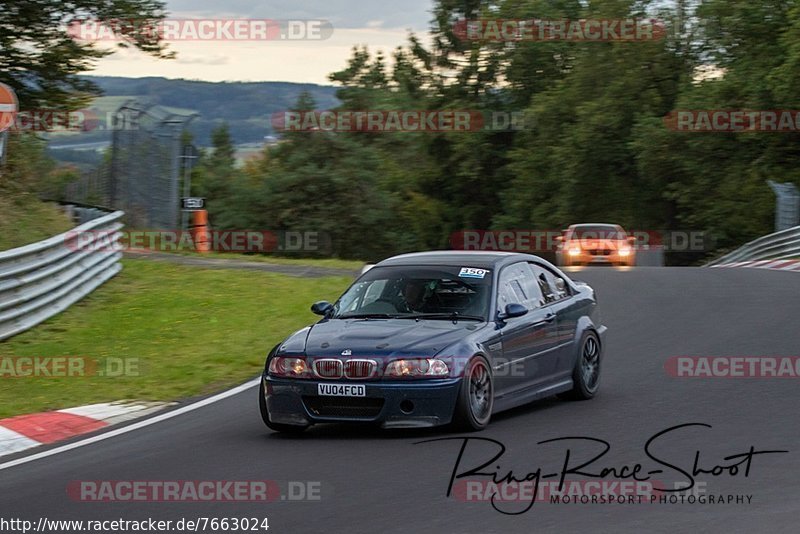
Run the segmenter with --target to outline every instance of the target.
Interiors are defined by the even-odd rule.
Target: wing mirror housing
[[[555,287],[557,291],[561,293],[565,293],[567,290],[566,282],[561,278],[559,277],[555,279]]]
[[[311,306],[311,310],[314,314],[323,316],[327,317],[331,315],[335,307],[330,303],[326,301],[320,301],[315,303]]]
[[[523,316],[527,314],[529,310],[524,306],[520,304],[516,303],[510,303],[506,305],[504,312],[498,313],[497,318],[500,322],[510,318],[514,318]]]

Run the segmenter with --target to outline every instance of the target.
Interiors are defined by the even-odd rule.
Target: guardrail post
[[[792,183],[783,183],[781,184],[768,180],[768,183],[777,197],[776,202],[775,231],[780,231],[800,225],[800,192],[797,187]]]

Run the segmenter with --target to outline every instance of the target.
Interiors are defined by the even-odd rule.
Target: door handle
[[[534,325],[538,325],[542,324],[551,323],[556,319],[556,314],[554,313],[548,313],[545,317],[535,323],[534,324]]]

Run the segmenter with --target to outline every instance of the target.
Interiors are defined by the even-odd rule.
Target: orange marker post
[[[208,226],[208,214],[207,210],[199,210],[193,212],[193,222],[190,231],[197,252],[204,253],[210,252],[211,248],[210,238],[210,234]]]

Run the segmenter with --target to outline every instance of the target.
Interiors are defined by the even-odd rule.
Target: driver
[[[401,292],[409,312],[424,312],[425,310],[427,298],[427,288],[428,284],[425,281],[416,279],[410,279],[405,281],[401,288]]]

